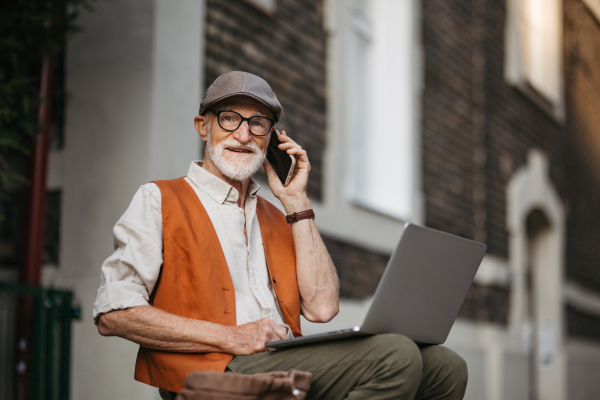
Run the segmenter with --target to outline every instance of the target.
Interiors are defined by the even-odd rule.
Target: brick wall
[[[508,321],[509,301],[509,293],[507,289],[490,286],[481,286],[474,283],[470,288],[459,312],[458,317],[461,318],[494,323],[501,325],[506,325]]]
[[[360,299],[373,295],[389,259],[390,255],[376,252],[354,245],[330,238],[323,237],[324,242],[338,271],[340,282],[340,297]]]
[[[322,162],[325,134],[325,53],[326,37],[323,25],[323,9],[322,0],[277,0],[275,12],[270,16],[248,2],[240,0],[208,0],[206,8],[206,60],[205,83],[207,88],[220,74],[233,70],[242,70],[261,76],[270,84],[284,108],[283,118],[278,125],[279,129],[283,129],[308,152],[312,167],[308,190],[312,198],[320,199],[322,191]]]
[[[506,0],[468,0],[460,2],[429,0],[423,2],[423,19],[422,32],[425,55],[425,89],[423,99],[423,181],[426,198],[426,222],[428,226],[488,243],[488,253],[508,257],[506,222],[506,185],[515,171],[525,164],[528,149],[535,147],[543,150],[549,157],[551,166],[550,175],[567,211],[567,277],[600,293],[600,212],[600,71],[600,26],[581,0],[565,0],[564,5],[565,51],[564,66],[567,109],[567,123],[558,124],[519,91],[504,81],[504,36],[506,9]],[[501,309],[493,304],[507,304],[508,293],[500,290],[482,290],[474,286],[461,313],[467,317],[494,321],[506,321]],[[583,325],[594,319],[569,316],[569,331],[580,336],[587,329]],[[471,312],[469,302],[487,308],[488,312]],[[589,324],[590,333],[598,330]]]
[[[564,188],[565,135],[561,126],[504,80],[504,48],[505,0],[470,0],[459,3],[440,0],[423,1],[423,40],[425,51],[425,85],[423,114],[423,162],[427,225],[487,243],[489,254],[507,257],[507,233],[505,227],[505,207],[506,185],[514,172],[526,162],[527,150],[535,146],[544,150],[551,160],[553,181],[559,188]]]

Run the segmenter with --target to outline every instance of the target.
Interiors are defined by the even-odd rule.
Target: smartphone
[[[292,177],[296,164],[296,160],[294,156],[290,155],[284,150],[279,149],[278,145],[283,143],[276,137],[280,135],[278,130],[274,128],[274,134],[272,134],[270,140],[267,151],[267,159],[275,171],[284,187],[288,185]]]

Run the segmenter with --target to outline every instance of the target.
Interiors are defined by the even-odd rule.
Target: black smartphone
[[[279,149],[278,145],[281,143],[277,137],[281,133],[276,128],[271,136],[267,151],[267,159],[275,171],[284,187],[288,185],[292,177],[296,164],[296,160],[294,156],[287,154],[286,151]]]

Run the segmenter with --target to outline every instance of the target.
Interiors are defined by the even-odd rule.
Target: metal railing
[[[4,283],[0,283],[0,399],[65,400],[69,400],[70,374],[71,327],[73,319],[80,319],[80,308],[73,305],[73,292],[67,291]]]

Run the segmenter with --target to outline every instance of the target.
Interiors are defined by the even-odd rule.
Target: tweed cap
[[[275,113],[278,122],[283,110],[281,105],[268,83],[263,79],[257,76],[247,72],[237,71],[232,71],[221,75],[209,86],[200,105],[199,114],[203,115],[206,110],[212,105],[222,100],[235,96],[245,96],[256,100],[265,105]]]

